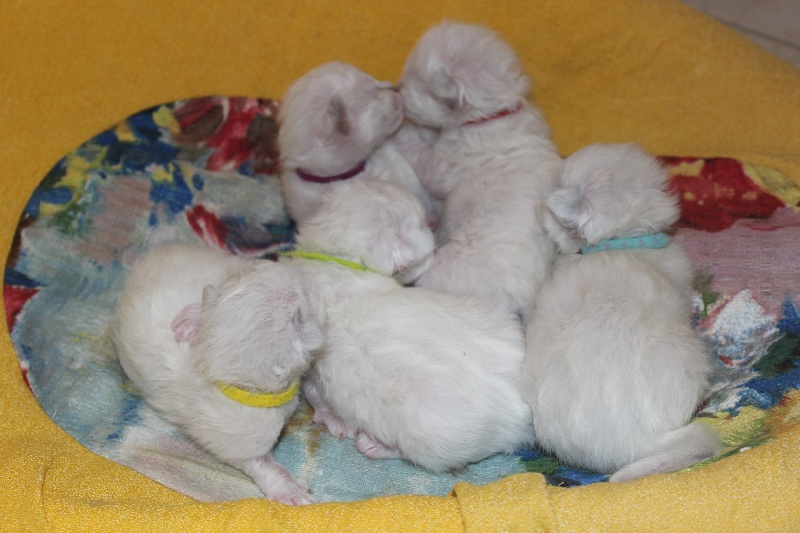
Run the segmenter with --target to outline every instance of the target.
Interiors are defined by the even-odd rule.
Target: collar
[[[309,173],[298,167],[295,171],[298,176],[301,180],[316,183],[328,183],[350,179],[363,171],[366,165],[366,160],[363,160],[355,167],[350,170],[340,174],[332,176],[317,176]]]
[[[273,408],[282,406],[290,402],[297,394],[299,387],[299,380],[295,380],[288,388],[281,392],[275,393],[253,392],[240,388],[234,385],[220,382],[214,382],[215,386],[227,397],[241,404],[254,407],[265,408]]]
[[[329,255],[319,252],[309,252],[298,250],[281,252],[280,253],[281,255],[290,257],[325,262],[332,262],[355,270],[376,273],[378,272],[362,264]]]
[[[491,115],[486,116],[473,119],[462,124],[462,126],[466,126],[475,125],[487,122],[495,119],[500,118],[514,114],[520,111],[523,107],[523,103],[519,102],[513,107],[502,110]]]
[[[594,244],[584,244],[581,248],[581,253],[585,255],[596,252],[603,251],[611,251],[637,249],[660,249],[665,247],[670,241],[670,237],[662,232],[636,237],[609,239],[598,242]]]

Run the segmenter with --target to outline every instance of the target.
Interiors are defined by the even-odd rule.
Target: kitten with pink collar
[[[418,139],[400,139],[402,149],[412,162],[422,183],[443,205],[436,236],[437,244],[432,266],[418,281],[418,285],[441,291],[497,298],[510,310],[524,317],[530,315],[534,299],[539,287],[549,274],[557,248],[546,230],[544,200],[554,188],[562,163],[541,112],[526,99],[530,84],[514,51],[492,31],[482,26],[445,22],[431,29],[420,39],[407,60],[400,84],[406,114],[413,123],[438,131],[438,136],[429,147]]]

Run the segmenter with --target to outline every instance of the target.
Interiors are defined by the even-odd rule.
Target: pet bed
[[[3,340],[2,462],[5,521],[34,529],[230,528],[363,530],[561,529],[692,528],[680,520],[705,513],[699,529],[781,529],[797,523],[800,378],[798,338],[800,203],[799,78],[797,72],[680,5],[615,1],[596,21],[586,2],[506,4],[538,14],[527,23],[476,1],[412,11],[397,5],[365,8],[351,21],[330,7],[276,5],[261,23],[249,14],[258,3],[237,4],[223,26],[213,4],[184,13],[152,3],[136,8],[136,23],[158,33],[161,47],[135,37],[136,53],[130,52],[109,19],[90,37],[88,15],[49,6],[30,11],[7,7],[0,37],[27,27],[27,40],[77,69],[55,68],[60,91],[46,77],[57,63],[25,64],[36,47],[27,43],[10,72],[21,74],[10,83],[3,171],[5,273],[4,298],[10,337]],[[600,482],[606,477],[569,470],[532,450],[513,457],[493,457],[455,475],[431,476],[400,461],[368,461],[310,424],[308,409],[300,409],[279,446],[278,457],[314,488],[323,505],[294,510],[257,498],[259,492],[239,473],[212,460],[145,408],[114,360],[106,325],[126,270],[141,251],[160,242],[182,240],[261,256],[291,246],[292,228],[283,211],[274,170],[277,101],[223,96],[170,101],[170,96],[192,94],[280,94],[294,77],[330,56],[354,62],[379,77],[395,79],[405,53],[425,28],[446,16],[485,23],[501,31],[521,53],[537,83],[536,95],[565,154],[590,141],[638,141],[665,158],[684,213],[677,234],[698,268],[695,305],[698,326],[717,356],[714,393],[698,415],[724,434],[725,457],[688,471],[617,487]],[[181,51],[168,55],[160,48],[208,35],[221,39],[238,23],[236,59],[207,43],[200,59]],[[129,85],[141,72],[178,72],[176,79]],[[131,6],[95,7],[101,20]],[[389,51],[379,60],[360,49],[366,44]],[[170,490],[118,464],[126,464],[177,490]],[[343,20],[339,34],[318,21]],[[605,58],[603,70],[591,65],[591,56]],[[716,59],[708,38],[727,53]],[[204,505],[182,494],[205,500],[236,500]],[[59,40],[45,29],[67,28]],[[79,57],[54,48],[57,40]],[[120,58],[108,53],[107,43],[116,45]],[[729,113],[746,100],[747,112]],[[103,72],[114,65],[129,74]]]

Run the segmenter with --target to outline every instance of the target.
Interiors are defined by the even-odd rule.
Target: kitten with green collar
[[[443,293],[424,288],[402,286],[400,279],[411,282],[428,268],[435,243],[421,204],[410,192],[385,181],[354,181],[330,191],[317,214],[298,227],[297,244],[301,252],[281,256],[280,263],[296,267],[323,304],[326,318],[323,327],[325,342],[304,381],[303,392],[315,411],[314,420],[325,425],[336,438],[354,438],[356,448],[369,458],[402,458],[436,473],[458,469],[497,453],[509,453],[531,442],[530,410],[520,394],[520,369],[525,350],[521,322],[497,300]]]

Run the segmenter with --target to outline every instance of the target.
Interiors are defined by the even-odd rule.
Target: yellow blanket
[[[240,0],[235,3],[201,1],[41,1],[0,3],[0,200],[0,256],[4,262],[23,206],[42,177],[60,157],[103,129],[150,105],[203,94],[249,95],[279,98],[292,80],[320,62],[335,59],[352,62],[379,78],[397,79],[406,54],[423,30],[445,18],[483,23],[500,31],[518,51],[535,81],[534,95],[552,127],[555,140],[564,154],[595,141],[637,141],[657,154],[731,157],[776,168],[800,182],[800,71],[770,56],[717,23],[671,0],[614,0],[511,1],[455,0],[437,2],[273,1]],[[0,521],[7,530],[178,530],[205,529],[374,531],[547,530],[797,530],[799,525],[800,477],[800,426],[753,450],[690,472],[658,476],[620,487],[600,484],[568,489],[546,486],[541,475],[524,473],[481,488],[460,483],[449,497],[388,497],[356,503],[287,508],[264,499],[203,505],[87,451],[49,421],[23,383],[9,336],[4,330],[0,343]]]

